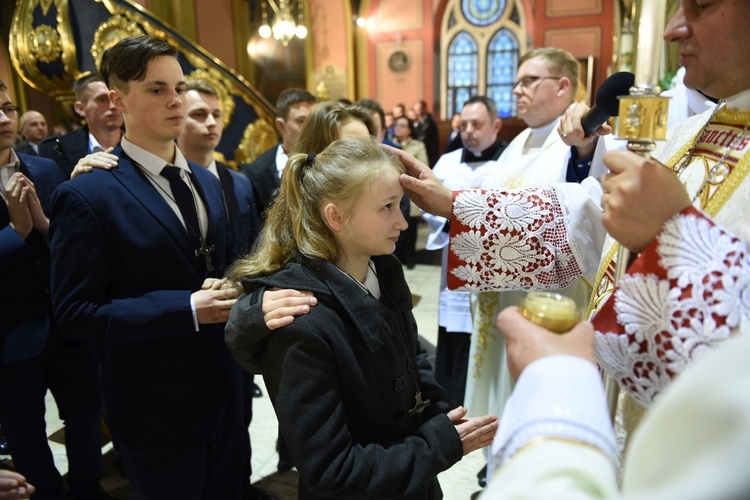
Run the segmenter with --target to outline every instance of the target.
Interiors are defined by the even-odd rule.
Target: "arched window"
[[[448,50],[448,58],[447,63],[448,67],[447,100],[452,115],[455,109],[460,110],[464,102],[477,93],[478,73],[478,49],[476,41],[469,33],[463,31],[458,33],[450,43]]]
[[[515,80],[519,53],[525,52],[525,22],[521,0],[449,0],[446,6],[440,33],[441,53],[441,116],[445,119],[460,111],[465,101],[473,95],[485,95],[496,101],[501,117],[515,116],[516,105],[511,86]]]
[[[486,95],[496,102],[500,116],[504,118],[515,116],[516,104],[513,94],[513,85],[516,80],[519,53],[518,52],[518,42],[514,34],[506,28],[501,28],[492,38],[489,43],[487,61],[487,88]]]

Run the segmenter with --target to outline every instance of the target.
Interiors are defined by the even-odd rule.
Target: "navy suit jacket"
[[[119,439],[136,449],[147,447],[152,439],[180,441],[196,434],[228,396],[236,372],[226,363],[229,358],[223,340],[223,325],[200,325],[200,332],[195,331],[190,302],[191,294],[200,289],[207,274],[189,241],[184,227],[162,196],[119,146],[112,152],[120,158],[118,167],[110,171],[98,169],[60,185],[53,195],[51,216],[52,296],[55,315],[63,334],[104,344],[105,381],[108,403],[113,410]],[[228,233],[220,183],[209,171],[190,163],[194,187],[206,206],[208,217],[207,244],[216,246],[211,258],[215,270],[208,276],[221,277],[227,264],[234,256],[228,245]]]
[[[0,287],[0,303],[3,311],[0,323],[0,365],[25,360],[40,354],[45,345],[53,325],[49,294],[50,264],[49,249],[45,237],[33,230],[24,241],[11,226],[6,204],[0,197],[0,271],[4,286]],[[50,160],[34,156],[18,154],[21,172],[35,184],[36,192],[45,213],[49,215],[50,198],[54,189],[65,180],[55,163]]]
[[[272,147],[261,155],[251,164],[240,164],[239,168],[250,180],[257,205],[257,210],[258,216],[261,221],[265,221],[265,212],[275,198],[280,184],[276,162],[277,149],[283,146],[279,144]]]
[[[16,148],[15,149],[16,153],[24,154],[30,156],[39,156],[28,141],[24,141],[23,144]]]
[[[224,194],[230,225],[231,236],[239,256],[246,254],[251,248],[260,230],[260,221],[252,186],[247,177],[230,169],[217,161],[217,169]]]
[[[47,138],[39,144],[39,155],[54,160],[59,166],[68,179],[78,161],[89,153],[88,149],[89,145],[89,132],[87,127],[83,127],[79,129],[63,135]]]

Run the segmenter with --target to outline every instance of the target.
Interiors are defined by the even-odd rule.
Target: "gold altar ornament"
[[[668,98],[659,96],[653,93],[632,91],[630,95],[620,97],[619,116],[618,137],[630,141],[650,143],[665,139],[667,130],[667,120]]]

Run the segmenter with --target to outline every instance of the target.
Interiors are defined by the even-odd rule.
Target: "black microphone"
[[[586,136],[592,135],[608,118],[618,115],[619,109],[619,103],[618,96],[629,95],[629,90],[634,84],[635,74],[623,71],[613,74],[604,81],[597,91],[596,95],[595,104],[581,119],[581,123]]]

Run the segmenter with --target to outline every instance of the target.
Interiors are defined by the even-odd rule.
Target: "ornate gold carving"
[[[316,97],[320,102],[324,102],[330,100],[330,94],[328,90],[327,86],[325,82],[320,80],[316,87]]]
[[[620,107],[618,137],[634,141],[657,141],[666,139],[666,121],[668,98],[664,98],[657,95],[632,95],[620,97]]]
[[[93,42],[90,51],[98,69],[100,65],[102,56],[105,50],[114,45],[122,39],[129,37],[145,35],[147,34],[141,27],[138,22],[132,19],[126,13],[120,13],[112,16],[105,22],[100,25],[95,33]]]
[[[42,10],[42,14],[46,16],[49,10],[49,9],[54,2],[54,0],[39,0],[39,4]]]
[[[207,69],[199,69],[194,70],[189,74],[185,76],[185,81],[203,80],[210,84],[218,93],[220,107],[222,114],[224,129],[228,126],[231,120],[235,107],[235,105],[231,91],[224,82],[224,80],[219,72],[213,68]]]
[[[59,34],[55,28],[45,24],[38,26],[28,35],[30,52],[34,58],[44,63],[48,64],[58,60],[61,56],[63,51]]]
[[[43,93],[49,94],[61,100],[71,93],[71,85],[74,77],[78,72],[76,48],[69,16],[68,0],[18,0],[12,22],[9,40],[9,49],[14,69],[27,84]],[[46,15],[54,4],[56,11],[55,23],[35,25],[34,15],[38,8]],[[62,62],[62,72],[47,73],[45,68],[40,68],[39,63],[47,64],[58,61]]]
[[[256,121],[252,123],[246,128],[239,146],[235,151],[235,159],[237,163],[248,163],[252,162],[261,154],[278,142],[278,137],[274,128],[265,117],[259,117]]]

